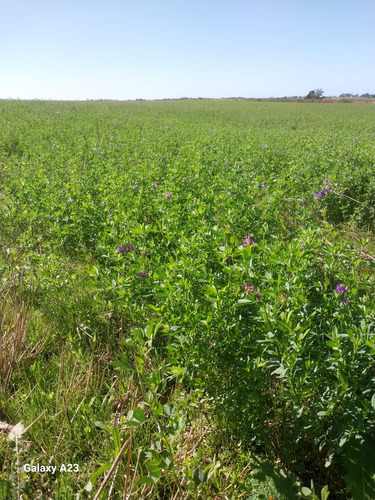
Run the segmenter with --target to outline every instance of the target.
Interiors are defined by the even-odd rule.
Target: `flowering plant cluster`
[[[341,302],[344,304],[348,304],[349,302],[347,298],[345,297],[345,293],[348,292],[348,288],[343,285],[344,284],[340,284],[336,286],[335,290],[339,295],[343,295],[342,296]]]
[[[244,240],[242,245],[244,246],[242,247],[246,247],[248,245],[255,245],[256,243],[255,239],[253,238],[250,239],[250,236],[247,235]]]
[[[243,288],[244,288],[247,297],[250,293],[255,293],[255,297],[258,301],[260,299],[260,295],[259,292],[256,292],[255,289],[254,285],[250,284],[252,285],[246,283]]]
[[[120,253],[124,252],[126,253],[131,251],[134,250],[134,245],[130,243],[127,243],[125,247],[123,246],[119,246],[118,248],[118,252]]]
[[[330,194],[331,194],[331,188],[328,180],[324,180],[323,183],[325,186],[326,187],[322,190],[321,190],[314,194],[314,199],[324,198],[325,195]]]

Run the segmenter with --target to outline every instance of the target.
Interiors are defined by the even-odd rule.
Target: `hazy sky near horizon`
[[[375,0],[0,0],[0,98],[85,100],[90,99],[149,99],[191,97],[275,97],[305,95],[311,89],[322,88],[327,96],[345,93],[375,93]]]

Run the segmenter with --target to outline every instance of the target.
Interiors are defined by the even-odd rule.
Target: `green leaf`
[[[144,412],[141,408],[137,408],[134,410],[129,412],[128,419],[125,423],[125,425],[132,426],[138,426],[144,423],[145,421],[145,417]]]
[[[158,308],[151,304],[149,304],[148,307],[156,312],[157,312],[161,309],[159,308]]]
[[[127,228],[129,232],[131,232],[135,234],[141,234],[145,232],[144,227],[139,224],[137,224],[136,228],[129,227]]]
[[[272,372],[272,376],[274,374],[278,375],[278,378],[284,378],[287,371],[287,368],[284,368],[282,365]]]
[[[172,415],[171,414],[171,409],[169,405],[165,404],[164,406],[163,404],[163,409],[165,414],[168,416]]]
[[[212,294],[216,296],[217,295],[217,291],[215,287],[211,285],[208,285],[207,287],[207,291],[211,292]]]
[[[107,462],[103,465],[96,471],[91,475],[89,481],[85,487],[86,492],[87,491],[92,491],[93,487],[95,485],[97,477],[99,476],[108,470],[112,466],[111,462]]]
[[[154,404],[151,411],[156,415],[161,415],[163,412],[163,408],[162,404],[158,402],[159,403]]]
[[[346,443],[347,439],[347,437],[344,437],[340,439],[339,443],[339,447],[341,447]]]
[[[326,485],[322,488],[321,493],[321,500],[327,500],[330,494],[330,492],[328,490],[328,486]]]
[[[201,467],[197,467],[194,472],[193,476],[193,480],[196,486],[198,486],[204,482],[205,480],[204,472],[199,468]]]
[[[134,411],[133,416],[136,420],[142,423],[145,421],[145,417],[143,409],[137,408]]]
[[[331,347],[335,349],[338,349],[338,347],[337,343],[330,340],[328,341],[326,341],[326,345],[329,347]]]
[[[122,361],[116,361],[110,362],[110,365],[126,371],[131,369],[131,366],[129,362],[126,358],[124,358],[123,356]]]

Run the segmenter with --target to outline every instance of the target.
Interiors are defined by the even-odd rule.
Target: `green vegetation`
[[[324,91],[321,89],[310,90],[309,92],[306,96],[305,98],[308,99],[320,99],[323,97]]]
[[[375,123],[372,104],[284,103],[202,100],[158,102],[0,102],[0,422],[20,426],[0,431],[0,499],[70,498],[249,499],[293,500],[300,498],[371,500],[375,497],[373,442],[375,415],[375,264],[374,253],[375,203]],[[25,465],[56,466],[56,471],[24,470]]]

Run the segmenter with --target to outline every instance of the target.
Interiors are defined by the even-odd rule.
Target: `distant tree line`
[[[325,93],[322,89],[316,89],[314,90],[310,90],[308,94],[305,97],[305,99],[322,99],[326,97],[322,95]],[[354,97],[369,98],[375,98],[375,94],[366,93],[361,95],[357,94],[347,93],[343,93],[338,96],[341,98],[350,98]],[[329,96],[332,97],[336,97],[334,96]]]
[[[340,98],[356,97],[367,98],[375,98],[375,94],[366,93],[361,95],[358,94],[344,93],[339,95]]]

